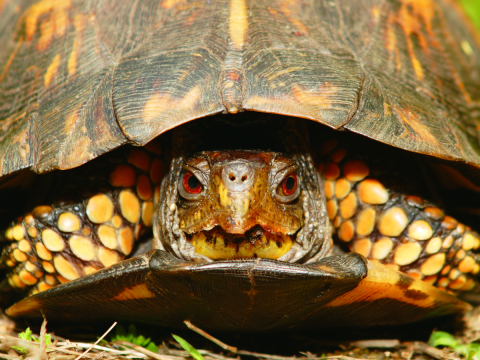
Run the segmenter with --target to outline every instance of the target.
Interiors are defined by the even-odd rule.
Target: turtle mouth
[[[290,250],[295,240],[294,235],[275,234],[263,228],[259,225],[256,225],[243,234],[232,234],[225,231],[219,225],[210,230],[206,230],[191,234],[187,234],[187,239],[194,247],[196,252],[213,260],[226,260],[235,259],[258,258],[277,259],[286,253]]]

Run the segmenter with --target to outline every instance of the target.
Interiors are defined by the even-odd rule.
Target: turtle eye
[[[287,203],[293,201],[298,197],[300,193],[300,189],[298,186],[298,181],[296,173],[291,173],[282,180],[277,189],[275,196],[277,200],[283,203]]]
[[[201,199],[202,195],[203,187],[202,183],[199,180],[194,174],[190,172],[186,172],[181,179],[179,186],[179,192],[181,196],[188,200],[197,200]]]
[[[282,187],[283,192],[283,196],[288,196],[292,195],[295,191],[297,187],[297,176],[294,174],[290,174],[288,177],[283,180],[281,185]]]
[[[202,186],[199,180],[191,173],[186,172],[184,176],[183,181],[184,188],[187,193],[192,194],[197,194],[201,192],[203,187]]]

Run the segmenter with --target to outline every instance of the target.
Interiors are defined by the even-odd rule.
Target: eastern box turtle
[[[231,1],[8,0],[0,2],[0,167],[4,250],[0,259],[6,275],[0,287],[2,302],[19,301],[5,310],[10,316],[71,319],[100,318],[125,319],[177,327],[186,319],[205,329],[257,331],[273,329],[396,324],[468,310],[470,306],[455,295],[478,289],[480,236],[465,223],[474,227],[480,196],[480,51],[478,37],[452,0],[287,0]]]

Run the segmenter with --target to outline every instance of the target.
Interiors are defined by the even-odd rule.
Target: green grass
[[[460,4],[461,3],[469,17],[470,17],[474,24],[480,32],[480,0],[459,0]]]

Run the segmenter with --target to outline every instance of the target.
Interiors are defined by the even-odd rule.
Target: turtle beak
[[[244,161],[232,161],[224,166],[221,172],[221,178],[218,186],[219,204],[223,207],[223,211],[226,216],[221,216],[219,220],[219,225],[227,232],[233,234],[243,234],[248,230],[255,225],[250,220],[251,216],[250,211],[251,206],[256,194],[254,194],[255,186],[255,170],[252,165]]]

